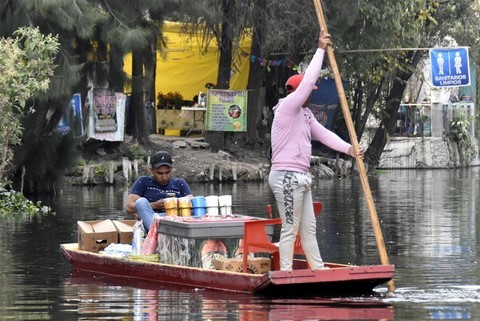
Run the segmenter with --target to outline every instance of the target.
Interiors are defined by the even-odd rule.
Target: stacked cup
[[[175,197],[164,198],[165,209],[166,211],[166,216],[177,216],[178,214],[177,202],[177,198]]]
[[[180,197],[182,198],[178,198],[178,206],[179,216],[185,217],[187,216],[191,216],[191,205],[190,198],[188,197]]]
[[[219,204],[220,212],[222,216],[231,215],[232,213],[232,195],[223,195],[219,196]]]
[[[190,200],[191,202],[192,209],[192,213],[194,217],[200,217],[206,214],[206,201],[204,196],[196,196],[198,197],[194,197]]]
[[[212,196],[207,196],[205,197],[207,210],[208,215],[213,216],[218,216],[219,214],[219,197],[215,195],[210,195]]]

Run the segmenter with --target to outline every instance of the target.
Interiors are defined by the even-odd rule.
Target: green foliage
[[[96,167],[94,175],[97,176],[103,176],[105,173],[105,164],[101,163],[103,164],[100,164]]]
[[[0,110],[3,114],[0,118],[0,186],[5,186],[8,182],[5,172],[13,157],[13,147],[19,144],[24,130],[21,125],[24,109],[27,109],[26,101],[33,96],[48,89],[50,80],[54,70],[54,59],[58,51],[59,44],[56,37],[42,35],[38,28],[31,28],[25,27],[17,30],[14,34],[16,38],[0,39],[0,83]],[[34,112],[33,107],[28,107],[29,111]]]
[[[24,162],[26,170],[28,174],[24,176],[24,192],[28,194],[38,193],[36,194],[53,192],[55,188],[55,183],[61,181],[65,174],[64,169],[70,169],[76,164],[77,151],[75,147],[76,143],[71,135],[62,135],[54,134],[48,137],[48,141],[43,140],[38,142],[39,147],[35,156],[28,159]]]
[[[14,34],[17,38],[0,39],[0,56],[2,63],[0,67],[0,104],[5,108],[15,108],[20,110],[24,109],[26,100],[35,94],[47,90],[53,71],[54,66],[53,61],[58,51],[58,42],[55,37],[42,35],[38,28],[29,28],[25,27],[17,30]]]
[[[47,214],[52,213],[51,209],[47,206],[42,206],[40,202],[34,203],[26,198],[23,194],[13,191],[2,191],[0,194],[0,217],[18,214],[21,215],[30,215]]]
[[[472,137],[470,133],[470,128],[472,124],[473,118],[467,115],[466,111],[462,109],[454,109],[452,115],[452,120],[450,126],[450,135],[453,140],[457,142],[461,150],[461,155],[463,155],[463,159],[465,164],[466,165],[470,164],[475,158],[477,154],[477,149],[475,145]]]
[[[130,145],[124,145],[121,151],[122,156],[126,157],[130,160],[141,159],[146,159],[149,154],[141,145],[137,144],[132,144]]]

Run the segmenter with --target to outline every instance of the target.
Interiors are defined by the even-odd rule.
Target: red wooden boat
[[[237,292],[244,292],[277,297],[366,295],[371,294],[374,288],[391,280],[394,275],[394,265],[379,265],[359,266],[330,263],[325,264],[331,269],[319,270],[311,270],[306,267],[289,272],[276,270],[261,274],[256,274],[218,270],[161,263],[132,260],[79,250],[77,243],[61,244],[61,251],[75,269],[90,272],[134,280],[183,285],[200,288]]]

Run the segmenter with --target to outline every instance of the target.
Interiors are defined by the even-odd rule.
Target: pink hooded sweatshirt
[[[303,173],[307,173],[310,168],[310,161],[312,149],[311,141],[312,137],[332,149],[347,154],[351,145],[347,143],[335,134],[323,126],[317,121],[309,108],[302,108],[303,105],[310,95],[320,74],[325,51],[318,47],[312,60],[307,68],[303,78],[297,89],[284,98],[279,100],[277,104],[273,109],[275,115],[272,126],[272,134],[271,138],[272,152],[272,170],[281,171],[291,171]]]

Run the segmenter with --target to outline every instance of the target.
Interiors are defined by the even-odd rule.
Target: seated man
[[[150,158],[150,170],[153,176],[142,176],[138,178],[132,187],[128,196],[126,208],[127,213],[133,214],[143,221],[143,224],[147,231],[149,230],[155,213],[161,213],[165,212],[165,208],[164,199],[168,197],[193,197],[192,192],[190,188],[184,179],[171,177],[173,166],[172,157],[167,151],[159,151]]]

